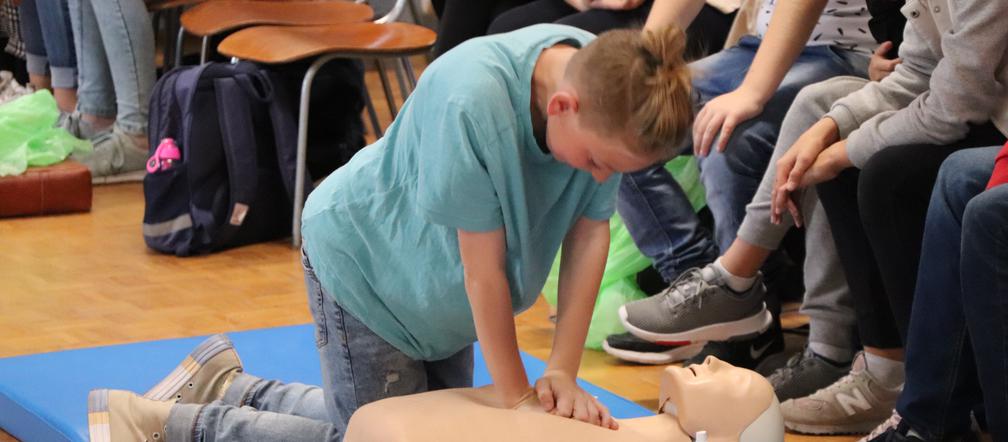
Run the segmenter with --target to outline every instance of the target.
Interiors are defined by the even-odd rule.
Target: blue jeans
[[[1008,186],[1003,185],[984,191],[999,147],[962,150],[952,154],[942,165],[928,208],[920,263],[906,347],[906,383],[896,408],[910,426],[931,440],[939,440],[969,432],[971,409],[982,402],[994,440],[1008,440],[1008,286]]]
[[[469,346],[447,359],[436,361],[421,361],[412,359],[393,347],[340,307],[320,284],[307,258],[302,254],[309,306],[316,325],[316,340],[321,361],[323,387],[267,381],[247,374],[237,376],[220,401],[205,405],[189,404],[173,406],[167,425],[167,432],[173,441],[306,441],[340,440],[354,411],[365,404],[386,398],[448,388],[472,387],[473,378],[473,347]]]
[[[154,36],[150,18],[143,0],[69,0],[79,74],[78,97],[78,110],[83,113],[106,118],[115,118],[115,124],[122,132],[132,135],[145,135],[147,130],[149,97],[155,81]]]
[[[669,174],[658,171],[661,165],[623,176],[620,188],[618,209],[636,243],[668,282],[693,263],[712,260],[732,244],[745,213],[745,207],[755,194],[771,156],[785,115],[796,95],[804,86],[841,75],[867,76],[867,55],[828,46],[809,46],[803,50],[760,115],[737,126],[723,153],[714,150],[707,156],[699,159],[701,178],[706,190],[707,203],[715,219],[714,241],[706,232],[698,229],[699,223],[682,189]],[[693,86],[698,96],[698,107],[719,96],[735,90],[742,82],[762,40],[747,35],[736,46],[692,63]],[[692,141],[688,138],[683,152],[692,152]]]
[[[27,69],[30,74],[50,76],[53,88],[72,89],[77,86],[76,56],[74,50],[74,40],[67,0],[23,0],[19,7],[22,40],[24,44]]]

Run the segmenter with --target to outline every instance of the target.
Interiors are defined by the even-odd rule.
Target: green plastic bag
[[[618,308],[627,302],[643,298],[646,296],[636,284],[636,274],[651,264],[651,260],[640,253],[618,214],[614,214],[610,221],[611,242],[605,269],[585,344],[586,348],[599,350],[607,335],[625,332],[618,318]],[[667,163],[666,168],[683,188],[695,210],[702,208],[705,204],[705,193],[699,178],[699,172],[694,156],[680,156]],[[544,298],[552,305],[556,305],[560,257],[558,253],[543,289]]]
[[[62,128],[55,127],[59,114],[55,100],[48,90],[42,90],[24,96],[0,106],[0,176],[22,174],[30,166],[47,166],[62,161],[72,152],[86,153],[92,150],[90,142],[75,138]]]

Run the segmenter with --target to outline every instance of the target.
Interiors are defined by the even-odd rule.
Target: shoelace
[[[703,279],[699,268],[693,268],[682,274],[667,288],[661,294],[664,302],[670,307],[675,307],[693,299],[698,299],[698,308],[702,308],[702,297],[697,296],[703,291],[707,283]]]

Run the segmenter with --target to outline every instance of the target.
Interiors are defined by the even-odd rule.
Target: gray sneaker
[[[863,353],[855,358],[850,373],[831,385],[809,396],[796,399],[789,399],[780,405],[787,429],[799,433],[820,435],[841,434],[866,434],[890,418],[902,388],[887,388],[881,385],[866,369],[865,359]]]
[[[83,120],[81,114],[77,111],[68,113],[66,112],[61,112],[56,125],[64,129],[73,136],[79,139],[88,140],[98,135],[101,131],[96,130],[92,124]]]
[[[723,341],[753,337],[769,328],[772,322],[772,316],[767,310],[763,301],[765,289],[760,275],[749,290],[739,293],[732,291],[715,270],[710,281],[704,279],[701,269],[691,269],[682,275],[660,294],[624,305],[618,310],[622,325],[632,334],[648,341],[662,343],[679,343],[705,341]]]
[[[850,372],[851,364],[837,365],[814,353],[811,349],[806,347],[804,351],[791,357],[785,366],[778,369],[767,377],[780,401],[807,396],[832,384]]]
[[[73,154],[72,158],[84,164],[90,169],[94,183],[106,183],[142,180],[145,173],[145,165],[148,153],[146,149],[138,145],[133,137],[115,129],[101,133],[92,140],[94,151],[83,154]]]

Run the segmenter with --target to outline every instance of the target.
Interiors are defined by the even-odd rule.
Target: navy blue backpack
[[[290,234],[296,157],[296,102],[275,73],[248,62],[214,63],[178,68],[167,73],[155,84],[150,103],[149,142],[152,156],[163,138],[173,138],[181,153],[181,160],[147,175],[144,180],[145,208],[143,223],[143,235],[147,246],[162,252],[185,256],[283,237]],[[305,182],[305,189],[311,189],[311,182]]]

